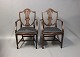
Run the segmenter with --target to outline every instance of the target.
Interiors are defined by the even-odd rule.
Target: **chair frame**
[[[43,31],[41,32],[41,38],[42,40],[41,39],[42,43],[41,44],[42,44],[42,49],[44,49],[44,41],[59,41],[62,49],[62,45],[63,45],[63,37],[64,37],[64,26],[63,26],[63,21],[59,19],[58,19],[58,11],[53,10],[53,9],[49,8],[47,11],[49,10],[53,11],[54,13],[57,13],[57,17],[56,17],[56,20],[54,24],[49,25],[44,22],[43,14],[44,12],[42,12],[42,19],[41,19],[41,30]],[[61,32],[46,32],[46,33],[44,33],[44,27],[46,25],[46,26],[52,26],[52,25],[55,25],[55,27],[57,27],[57,21],[60,21],[61,22],[61,26],[62,26]],[[44,37],[54,37],[54,39],[53,40],[45,40]],[[59,36],[58,35],[61,35],[61,41],[59,40]],[[56,36],[58,37],[56,38]],[[50,36],[49,36],[50,35]],[[57,38],[58,38],[58,39]]]
[[[20,12],[19,13],[19,18],[16,22],[15,20],[15,33],[16,41],[17,49],[19,49],[18,45],[22,40],[24,44],[25,41],[35,41],[36,43],[36,50],[37,48],[38,35],[38,21],[36,18],[36,11],[31,11],[30,9],[26,8],[26,9]],[[37,34],[33,33],[35,32],[28,33],[16,34],[17,30],[17,28],[18,24],[16,23],[20,22],[20,27],[21,29],[23,24],[24,25],[21,20],[20,14],[24,12],[26,10],[30,10],[33,14],[34,12],[34,19],[33,23],[30,25],[31,24],[25,26],[32,26],[32,24],[34,28],[36,29],[37,33]],[[24,37],[33,37],[33,39],[34,40],[24,40]],[[21,35],[22,37],[19,41],[18,39],[18,35]],[[36,35],[36,40],[34,37]],[[22,43],[21,47],[23,45]],[[27,20],[26,22],[28,22]]]

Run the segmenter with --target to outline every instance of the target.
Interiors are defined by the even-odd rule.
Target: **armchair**
[[[53,9],[50,8],[44,12],[42,12],[41,26],[41,31],[42,29],[41,33],[42,37],[41,36],[42,40],[42,44],[41,42],[42,46],[42,49],[44,49],[44,41],[59,41],[62,49],[63,40],[64,32],[64,30],[63,21],[59,19],[58,18],[58,11],[53,10]],[[44,37],[54,37],[53,40],[45,40]],[[61,28],[62,29],[58,28],[59,23],[58,25],[58,21],[62,22],[61,23]],[[60,41],[59,36],[60,34],[62,36]],[[55,18],[53,18],[53,17],[55,13]],[[45,21],[47,18],[47,22]],[[45,13],[46,13],[46,14],[45,15]],[[45,17],[46,17],[46,18],[45,19]]]
[[[20,42],[23,41],[23,44],[25,41],[34,41],[36,43],[36,49],[37,49],[37,39],[38,39],[38,20],[36,19],[36,11],[33,11],[28,8],[24,9],[23,11],[19,12],[19,19],[17,21],[15,21],[15,36],[16,36],[16,45],[17,45],[17,49],[19,49],[18,45]],[[32,37],[33,39],[32,40],[24,40],[24,37]],[[20,35],[22,36],[20,40],[18,38],[19,38],[18,35]],[[29,22],[32,21],[31,19],[33,19],[33,22]],[[33,37],[36,36],[36,38]],[[33,15],[33,18],[32,18]],[[19,29],[18,28],[19,27]],[[31,17],[31,18],[30,17]],[[18,24],[19,23],[19,24]]]

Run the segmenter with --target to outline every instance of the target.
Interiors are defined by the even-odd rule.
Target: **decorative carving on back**
[[[24,10],[25,18],[26,22],[25,26],[29,26],[30,25],[29,21],[30,19],[29,15],[30,15],[31,10],[27,8],[27,9]]]
[[[52,21],[51,23],[52,19],[52,14],[54,11],[54,10],[50,8],[46,11],[48,15],[48,20],[47,18],[48,22],[48,25],[52,25]]]
[[[35,21],[36,17],[36,11],[33,11],[28,8],[24,9],[24,10],[19,12],[19,18],[21,23],[21,27],[24,26],[28,26],[26,27],[30,26],[34,26],[34,21]],[[29,22],[32,20],[30,19],[35,19],[31,21],[33,21],[33,22]]]

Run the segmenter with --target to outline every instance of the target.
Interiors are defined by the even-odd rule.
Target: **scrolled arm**
[[[39,20],[41,21],[41,29],[43,33],[44,30],[44,20],[43,19]]]
[[[35,19],[35,23],[36,27],[35,27],[38,32],[38,21],[39,20]]]
[[[64,26],[62,25],[64,25],[62,20],[58,19],[56,20],[61,21],[62,27],[62,32],[64,32]]]
[[[17,32],[17,22],[21,20],[19,18],[16,22],[15,20],[15,32]]]

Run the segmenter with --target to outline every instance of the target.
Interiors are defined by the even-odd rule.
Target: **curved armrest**
[[[35,21],[36,24],[35,25],[37,26],[35,27],[38,32],[38,20],[36,18]]]
[[[16,22],[15,20],[15,32],[17,32],[17,22],[21,20],[19,18]]]
[[[19,19],[16,21],[14,22],[16,23],[21,20]]]
[[[39,20],[41,21],[41,29],[43,33],[44,30],[44,20],[43,19]]]
[[[63,24],[64,25],[62,20],[58,19],[56,20],[61,21],[62,24],[62,32],[64,32],[64,28]]]

